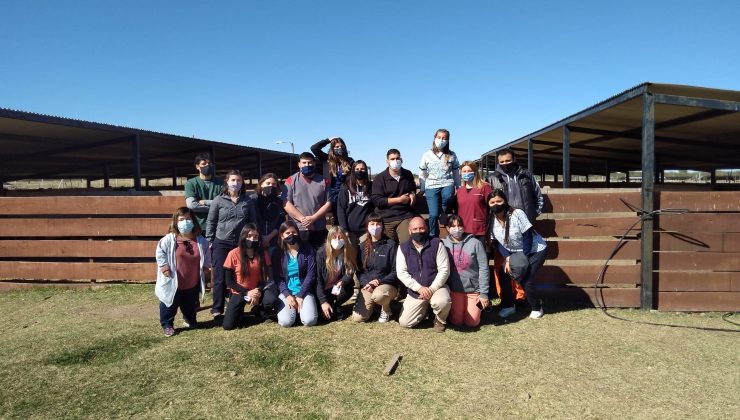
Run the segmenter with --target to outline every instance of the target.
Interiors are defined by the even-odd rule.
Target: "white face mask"
[[[391,160],[389,163],[389,167],[394,170],[398,170],[401,169],[402,165],[402,163],[401,159],[397,159],[395,160]]]
[[[343,248],[345,244],[345,241],[342,239],[332,239],[331,241],[331,245],[333,249],[337,250]]]
[[[450,227],[448,231],[449,231],[449,233],[453,238],[457,240],[461,239],[464,233],[464,232],[463,228],[459,227]]]
[[[435,144],[438,149],[442,149],[447,145],[447,141],[446,139],[442,139],[436,138],[435,140]]]
[[[368,227],[368,231],[370,234],[371,235],[375,237],[379,236],[382,230],[381,226],[379,226],[375,225],[377,226]]]

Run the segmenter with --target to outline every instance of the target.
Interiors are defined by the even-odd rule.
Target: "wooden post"
[[[641,207],[647,213],[654,211],[654,185],[655,163],[655,104],[653,95],[646,92],[643,96],[642,152],[642,202]],[[653,273],[653,264],[654,226],[653,217],[643,215],[641,238],[641,309],[654,309],[655,303]]]

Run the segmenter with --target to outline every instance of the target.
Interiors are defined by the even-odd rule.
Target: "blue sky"
[[[314,141],[338,134],[346,140],[353,158],[366,160],[376,172],[384,168],[387,148],[400,148],[407,168],[415,169],[423,152],[430,147],[435,130],[443,126],[451,131],[451,147],[462,160],[477,158],[484,152],[542,127],[644,81],[683,84],[740,90],[740,2],[732,1],[546,1],[272,1],[72,1],[0,0],[0,107],[43,113],[286,151],[290,146],[274,144],[276,140],[293,140],[297,152],[307,150]]]

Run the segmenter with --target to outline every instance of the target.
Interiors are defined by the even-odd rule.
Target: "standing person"
[[[455,194],[455,188],[460,185],[459,172],[459,162],[455,153],[449,149],[450,133],[445,129],[437,129],[432,144],[432,148],[423,154],[419,166],[421,170],[420,179],[423,179],[424,191],[429,211],[429,234],[433,237],[439,237],[439,229],[438,222],[446,224],[447,214]]]
[[[451,305],[451,297],[446,283],[450,272],[450,265],[446,248],[438,238],[429,237],[427,225],[422,217],[416,216],[409,222],[409,234],[411,238],[400,245],[396,260],[396,270],[399,280],[405,284],[408,289],[408,295],[404,301],[403,310],[399,318],[399,325],[408,328],[414,327],[425,318],[430,307],[435,315],[433,328],[435,332],[444,332]]]
[[[339,137],[333,137],[327,139],[321,140],[311,146],[310,150],[314,155],[319,163],[323,163],[323,173],[324,178],[329,180],[329,200],[332,204],[332,212],[335,225],[337,218],[337,198],[340,192],[341,185],[344,185],[353,167],[354,161],[349,155],[346,145],[343,139]],[[330,145],[328,154],[322,150],[326,145]]]
[[[250,197],[255,201],[255,205],[257,220],[257,224],[262,240],[262,247],[267,250],[271,250],[278,245],[278,234],[279,226],[285,221],[286,215],[283,205],[279,195],[278,178],[274,173],[265,173],[259,180],[255,192]]]
[[[354,288],[354,276],[357,271],[357,247],[350,242],[346,231],[341,226],[333,226],[328,233],[325,245],[320,248],[316,255],[317,279],[316,296],[320,304],[323,317],[327,320],[334,318],[343,321],[344,317],[341,307],[353,294]]]
[[[243,178],[239,170],[234,169],[227,172],[225,179],[226,190],[212,202],[206,224],[206,238],[211,243],[212,258],[214,267],[213,274],[213,304],[211,310],[211,316],[218,317],[223,316],[226,293],[226,288],[224,282],[223,265],[228,253],[233,249],[237,247],[240,233],[245,225],[256,221],[256,213],[253,200],[246,194]]]
[[[211,162],[209,153],[201,153],[195,156],[194,163],[196,169],[199,175],[186,181],[184,188],[185,192],[186,206],[192,210],[201,231],[205,232],[206,228],[206,221],[212,201],[223,192],[224,184],[222,180],[215,177],[215,165]]]
[[[508,202],[506,193],[500,189],[494,189],[489,198],[489,204],[491,208],[491,219],[489,223],[489,239],[495,240],[497,249],[504,259],[503,263],[499,268],[499,273],[501,293],[501,309],[498,315],[504,318],[511,316],[516,312],[513,293],[510,280],[515,280],[522,285],[525,291],[527,300],[531,308],[530,318],[536,319],[542,317],[544,313],[541,300],[532,280],[543,264],[546,256],[546,242],[535,230],[522,209],[513,208]]]
[[[523,210],[532,225],[537,217],[542,212],[544,201],[540,187],[534,176],[528,169],[524,168],[517,163],[515,152],[511,149],[507,148],[497,152],[497,166],[493,173],[488,177],[488,181],[492,189],[501,189],[509,199],[509,204],[513,207]]]
[[[417,214],[414,210],[417,188],[413,174],[408,170],[402,168],[402,160],[400,151],[396,149],[390,149],[387,153],[387,160],[388,168],[375,176],[373,181],[371,199],[378,214],[382,217],[386,235],[395,242],[408,240],[408,227],[410,220]]]
[[[361,246],[360,253],[359,279],[361,288],[355,306],[352,317],[353,321],[360,322],[368,321],[377,305],[381,306],[378,322],[385,323],[389,321],[392,315],[390,303],[398,296],[398,279],[396,273],[397,244],[386,236],[383,229],[383,220],[374,212],[368,217],[366,237]]]
[[[196,315],[199,304],[199,292],[201,297],[205,292],[205,278],[210,276],[210,254],[208,250],[208,243],[201,234],[200,226],[194,222],[192,211],[186,207],[180,207],[174,213],[167,234],[159,240],[155,254],[158,268],[155,289],[155,294],[160,301],[160,322],[165,336],[169,337],[175,334],[174,325],[174,319],[179,308],[183,315],[185,327],[194,328],[198,325]]]
[[[353,245],[358,246],[360,237],[366,233],[366,224],[368,215],[372,213],[374,209],[374,205],[370,200],[370,193],[372,190],[372,183],[368,178],[367,164],[363,161],[359,160],[354,162],[350,175],[346,183],[341,187],[337,201],[338,224],[347,231]]]
[[[450,215],[448,227],[449,235],[443,240],[443,244],[449,249],[452,259],[450,278],[448,282],[452,301],[449,318],[450,324],[469,327],[476,327],[480,324],[481,308],[486,309],[489,305],[489,284],[490,278],[488,260],[484,244],[479,241],[474,235],[465,232],[465,228],[462,217],[456,215]]]
[[[488,183],[482,180],[478,172],[478,167],[476,163],[472,161],[465,161],[461,166],[461,174],[462,184],[457,190],[456,194],[458,214],[462,220],[465,232],[473,235],[485,244],[485,237],[487,218],[489,210],[488,206],[487,199],[492,189]]]
[[[295,324],[296,318],[300,316],[301,323],[305,326],[317,325],[318,315],[315,297],[316,277],[316,268],[315,251],[310,245],[303,243],[300,238],[298,226],[292,221],[286,221],[279,228],[280,246],[280,262],[273,265],[274,277],[277,281],[280,293],[278,296],[277,309],[278,324],[283,327],[289,327]]]
[[[328,181],[314,171],[314,157],[311,153],[305,152],[299,156],[298,166],[299,170],[285,181],[283,202],[287,213],[300,229],[301,240],[310,244],[316,250],[323,244],[327,234],[326,225],[326,214],[331,208],[328,191]]]

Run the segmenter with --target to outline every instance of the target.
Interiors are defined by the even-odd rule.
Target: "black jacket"
[[[282,223],[286,221],[286,213],[279,195],[275,195],[271,197],[266,197],[256,193],[252,193],[251,198],[255,200],[256,215],[256,219],[255,223],[261,235],[264,236],[279,228]]]
[[[388,205],[388,198],[399,197],[407,193],[416,193],[417,189],[413,174],[409,170],[402,168],[399,181],[397,181],[390,175],[388,167],[386,169],[375,176],[373,180],[371,199],[376,209],[376,211],[383,219],[386,222],[401,220],[415,216],[416,214],[413,208],[407,204],[398,204],[391,206]]]
[[[372,190],[372,184],[368,185],[367,194],[364,200],[358,201],[356,197],[352,196],[348,186],[345,184],[341,186],[337,201],[337,213],[339,225],[349,232],[358,233],[364,233],[365,229],[365,225],[369,214],[373,212],[375,207],[370,199],[370,195]]]
[[[396,255],[398,248],[397,244],[392,240],[384,237],[374,244],[373,248],[369,253],[367,260],[367,268],[365,268],[365,255],[366,243],[362,242],[359,253],[359,270],[358,277],[362,288],[375,278],[379,279],[381,284],[389,284],[394,286],[398,286],[398,281],[396,273]]]
[[[316,253],[316,272],[317,276],[316,289],[316,296],[320,304],[327,302],[325,287],[330,278],[330,274],[326,265],[326,248],[322,245]],[[343,286],[353,282],[354,281],[353,274],[348,274],[343,266],[339,274],[338,282],[343,284]],[[345,246],[353,246],[349,243],[346,243]]]
[[[501,189],[506,193],[508,204],[514,208],[518,208],[524,211],[531,223],[533,223],[541,212],[544,201],[540,188],[531,172],[517,164],[511,174],[504,173],[499,167],[487,178],[489,183],[493,189]],[[514,191],[520,191],[521,197],[512,193]],[[517,185],[511,185],[516,182]]]

